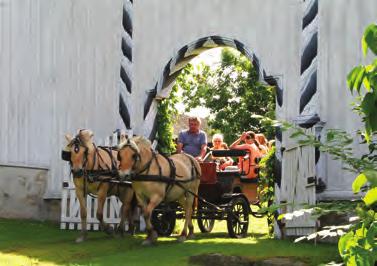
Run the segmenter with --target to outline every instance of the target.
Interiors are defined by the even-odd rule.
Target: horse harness
[[[133,182],[148,181],[160,182],[167,183],[166,194],[169,192],[174,185],[177,185],[183,189],[187,192],[187,190],[183,187],[182,183],[190,182],[199,177],[199,173],[197,168],[196,168],[193,160],[191,157],[187,156],[191,162],[191,178],[186,180],[177,180],[176,168],[173,160],[163,153],[158,153],[169,163],[170,172],[169,176],[162,175],[162,170],[161,166],[157,157],[157,153],[152,149],[150,149],[152,155],[150,159],[144,166],[141,170],[136,173],[132,173],[125,179]],[[126,144],[124,147],[126,146],[133,150],[134,154],[134,162],[132,168],[133,169],[138,161],[140,161],[140,155],[138,151],[130,144]],[[153,175],[149,174],[150,168],[154,160],[157,165],[159,171],[159,175]],[[146,172],[146,175],[141,173]]]
[[[193,158],[184,153],[191,162],[191,178],[186,180],[178,180],[174,178],[179,175],[176,174],[176,168],[174,164],[173,160],[168,157],[163,153],[159,153],[168,161],[170,168],[170,174],[168,177],[162,175],[162,170],[160,165],[157,159],[157,154],[152,148],[151,150],[152,154],[151,158],[145,165],[142,170],[137,173],[129,175],[129,180],[133,182],[144,181],[154,181],[168,183],[165,192],[166,196],[170,190],[175,184],[185,191],[186,195],[190,194],[202,202],[212,207],[217,210],[221,210],[218,206],[208,201],[202,197],[196,194],[182,185],[182,183],[190,182],[194,180],[199,177],[199,171],[195,166]],[[159,175],[149,175],[149,169],[154,159],[159,169]],[[135,152],[135,158],[139,158],[137,159],[140,160],[140,155],[137,150],[129,144],[124,145],[130,148]],[[147,174],[139,174],[145,172],[143,171],[147,171]],[[134,162],[133,167],[135,166],[136,162]]]
[[[98,190],[101,184],[106,182],[112,185],[109,189],[110,192],[114,186],[118,184],[118,195],[119,193],[119,185],[131,185],[131,182],[121,182],[118,178],[118,174],[117,169],[116,162],[112,154],[113,147],[97,146],[93,143],[94,150],[93,165],[92,169],[88,170],[87,168],[89,148],[81,141],[79,134],[67,145],[73,145],[75,154],[79,152],[80,146],[84,148],[84,160],[82,169],[75,171],[72,168],[71,155],[71,151],[62,151],[62,160],[69,161],[71,168],[71,172],[74,178],[79,178],[84,177],[84,195],[87,195],[87,181],[90,183],[100,182],[97,189]],[[108,155],[111,160],[111,166],[107,165],[102,157],[99,152],[99,149],[104,150]],[[105,163],[107,169],[104,169],[99,162],[101,161]],[[96,165],[97,159],[99,169],[94,169]],[[105,176],[109,177],[111,178],[99,178]]]

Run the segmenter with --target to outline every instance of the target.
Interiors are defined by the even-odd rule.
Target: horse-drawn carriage
[[[215,220],[227,220],[229,236],[238,238],[246,236],[249,222],[249,214],[261,217],[250,208],[250,204],[258,204],[257,189],[257,178],[250,178],[249,171],[255,171],[254,177],[258,174],[257,162],[250,155],[248,159],[249,165],[242,164],[241,169],[227,168],[223,171],[217,171],[217,163],[209,162],[199,164],[192,156],[185,154],[176,154],[168,157],[154,151],[149,140],[143,137],[135,137],[131,139],[127,139],[114,149],[110,147],[108,152],[106,147],[97,147],[92,141],[93,133],[87,130],[82,130],[74,137],[66,135],[68,143],[62,154],[63,159],[70,162],[73,179],[80,204],[81,228],[82,232],[77,242],[83,241],[86,237],[86,209],[85,198],[88,193],[96,194],[98,199],[97,218],[100,222],[100,228],[111,234],[109,226],[103,221],[103,205],[107,195],[113,191],[117,192],[123,204],[121,210],[121,221],[117,229],[123,232],[125,219],[130,223],[131,233],[133,226],[131,216],[132,203],[135,195],[138,203],[142,208],[146,223],[147,237],[143,244],[148,245],[157,240],[157,234],[166,236],[172,233],[177,218],[184,218],[185,222],[182,232],[178,240],[183,241],[193,236],[193,230],[192,217],[197,219],[199,227],[202,232],[210,232],[214,225]],[[212,155],[218,157],[237,156],[243,160],[248,156],[247,151],[239,150],[212,151]]]
[[[193,216],[197,221],[199,228],[204,234],[212,231],[216,220],[227,220],[227,226],[229,237],[241,238],[246,236],[248,230],[249,220],[249,214],[259,218],[263,216],[249,206],[252,205],[259,205],[257,190],[259,169],[258,162],[249,160],[249,165],[248,169],[243,169],[243,163],[240,170],[237,166],[229,167],[222,171],[219,168],[217,162],[204,162],[200,164],[202,172],[196,204],[196,212]],[[182,210],[177,203],[170,203],[168,204],[162,204],[155,208],[152,214],[152,222],[159,235],[168,236],[173,232],[177,218],[183,218],[184,214]],[[249,157],[248,151],[242,150],[213,150],[212,155],[216,157],[239,157],[242,161]],[[255,171],[256,178],[248,178],[248,171]]]

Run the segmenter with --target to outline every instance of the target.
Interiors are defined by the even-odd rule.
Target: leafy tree
[[[203,106],[209,109],[211,113],[208,123],[213,131],[208,133],[223,132],[225,142],[230,143],[234,141],[241,133],[247,130],[264,133],[269,138],[274,138],[274,130],[272,126],[262,124],[258,118],[253,117],[253,115],[261,115],[273,119],[275,114],[275,97],[274,88],[258,82],[258,74],[250,61],[234,49],[224,48],[221,54],[221,60],[220,64],[214,67],[203,64],[198,65],[197,68],[190,64],[183,69],[181,74],[177,78],[175,86],[181,88],[183,92],[182,99],[186,106],[186,111],[199,106]]]

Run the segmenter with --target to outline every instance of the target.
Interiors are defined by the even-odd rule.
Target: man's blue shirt
[[[198,133],[190,133],[189,130],[185,130],[180,132],[178,138],[178,142],[183,144],[183,151],[195,157],[199,156],[200,155],[201,147],[203,144],[207,144],[207,137],[205,132],[200,130]]]

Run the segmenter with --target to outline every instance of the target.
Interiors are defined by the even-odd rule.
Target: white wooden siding
[[[46,196],[60,196],[63,165],[60,158],[60,150],[64,143],[64,134],[68,132],[75,133],[78,128],[90,128],[99,136],[105,137],[116,128],[118,117],[118,101],[119,93],[117,87],[119,78],[122,10],[122,0],[0,0],[0,164],[6,164],[43,167],[51,170],[48,188]]]
[[[280,201],[284,201],[289,204],[283,212],[292,212],[303,208],[303,204],[315,204],[316,200],[315,183],[308,184],[307,178],[316,176],[315,167],[315,149],[311,146],[299,146],[296,139],[289,138],[292,132],[293,131],[289,130],[283,134],[283,145],[285,148],[283,155],[281,188],[279,198]],[[286,232],[287,236],[303,235],[315,232],[316,221],[308,214],[305,215],[286,221]],[[308,134],[314,134],[314,128],[304,130]]]

